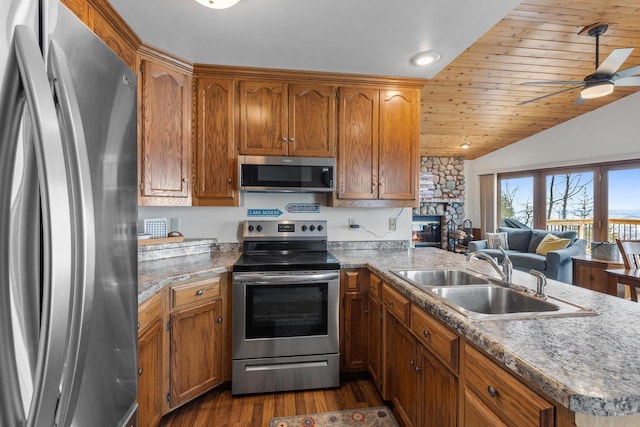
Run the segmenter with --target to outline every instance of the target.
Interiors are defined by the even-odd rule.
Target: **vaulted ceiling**
[[[556,0],[525,0],[428,82],[422,92],[421,154],[431,156],[463,156],[468,159],[474,159],[612,102],[640,90],[640,87],[615,87],[614,94],[574,105],[580,89],[573,90],[518,107],[520,102],[560,90],[562,86],[522,86],[525,81],[580,81],[595,70],[595,38],[579,33],[585,26],[600,22],[609,24],[608,30],[600,38],[600,62],[614,49],[629,47],[636,48],[620,69],[640,65],[640,3],[636,0],[576,0],[560,2]],[[471,145],[466,150],[459,147],[465,142]]]

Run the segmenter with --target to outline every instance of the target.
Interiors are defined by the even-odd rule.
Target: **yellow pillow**
[[[547,234],[543,239],[538,246],[536,250],[536,254],[542,255],[546,255],[547,252],[566,248],[572,240],[570,239],[563,239],[556,236],[552,234]]]

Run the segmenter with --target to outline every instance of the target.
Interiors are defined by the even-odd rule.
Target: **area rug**
[[[368,408],[313,414],[299,415],[287,417],[275,417],[271,419],[270,427],[333,427],[337,426],[346,427],[398,427],[399,425],[388,407],[382,406],[383,407]]]

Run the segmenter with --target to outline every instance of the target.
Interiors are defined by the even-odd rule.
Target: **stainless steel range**
[[[238,394],[335,387],[339,386],[339,330],[338,321],[339,299],[339,263],[327,250],[327,232],[326,221],[318,220],[303,221],[279,220],[250,220],[244,222],[243,237],[243,253],[233,268],[233,293],[232,394]]]

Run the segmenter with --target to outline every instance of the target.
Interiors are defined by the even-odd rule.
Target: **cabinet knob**
[[[220,317],[216,319],[217,323],[222,323],[223,320],[222,317]]]
[[[232,179],[230,178],[228,178],[227,181],[228,184],[232,184]]]
[[[391,306],[395,305],[394,304],[392,300],[388,300],[388,304]]]
[[[487,389],[488,394],[493,398],[495,398],[496,397],[498,393],[492,386],[488,386]]]
[[[183,178],[182,181],[183,182],[187,183],[185,182],[187,182],[187,178]]]
[[[286,143],[287,142],[287,138],[288,137],[284,136],[282,137],[282,141]]]
[[[294,138],[292,137],[290,137],[289,140],[289,142],[294,142]]]
[[[140,377],[143,373],[143,368],[139,368],[137,372]]]
[[[200,296],[204,294],[204,290],[201,289],[197,291],[197,295]]]
[[[412,360],[410,360],[410,366],[415,368],[416,365],[414,361]]]
[[[430,334],[426,329],[424,330],[423,331],[423,335],[426,339],[427,338],[431,335]]]

